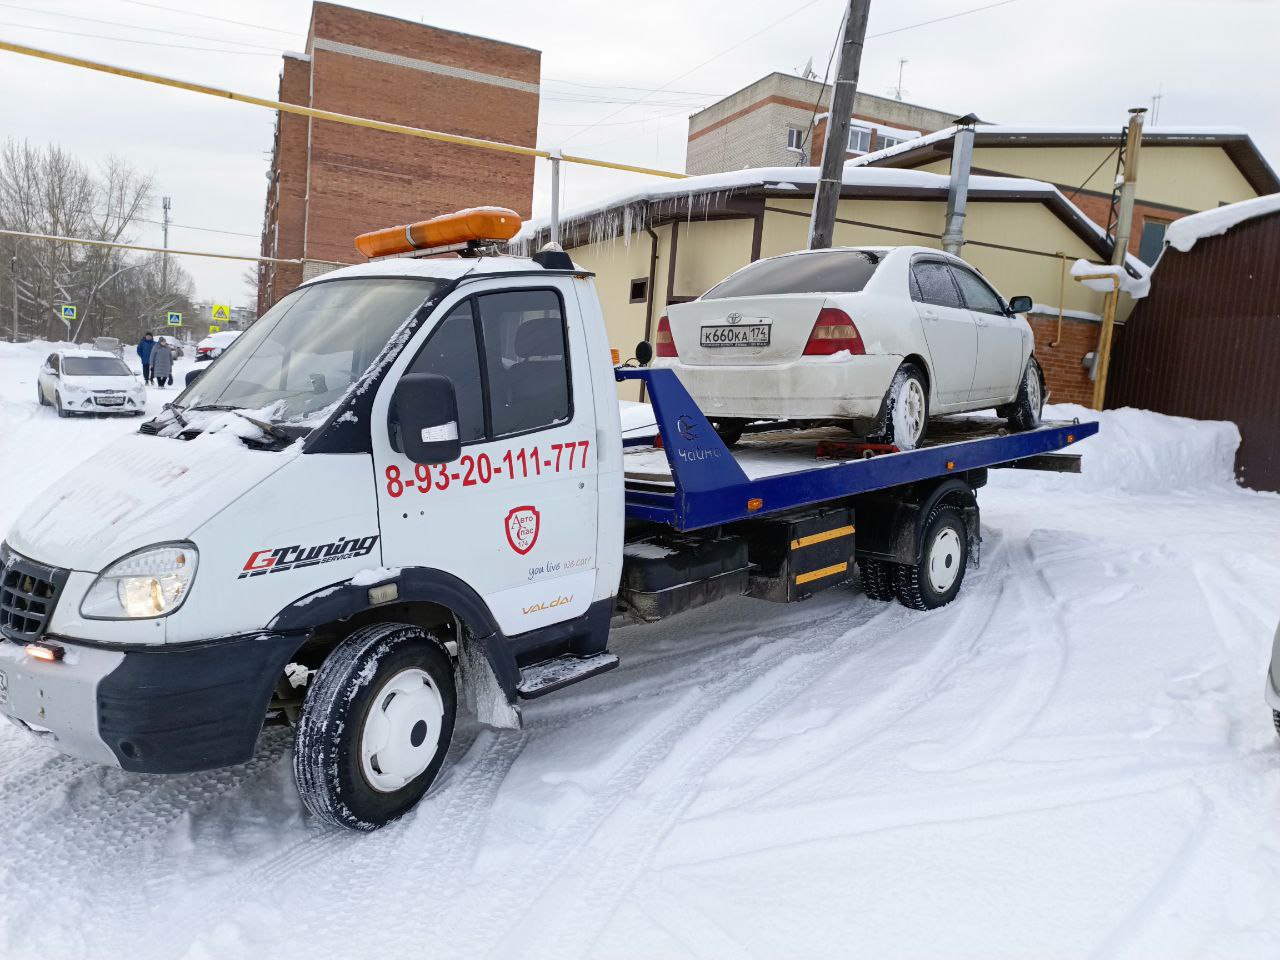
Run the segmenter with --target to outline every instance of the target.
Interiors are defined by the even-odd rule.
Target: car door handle
[[[933,321],[940,319],[938,314],[931,311],[921,311],[921,315],[923,319]]]
[[[980,327],[984,327],[988,325],[988,321],[980,315],[976,315],[975,318],[976,325]]]

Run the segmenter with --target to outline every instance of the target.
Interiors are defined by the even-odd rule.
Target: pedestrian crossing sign
[[[212,320],[216,322],[226,321],[230,321],[230,309],[228,305],[214,304],[212,307]]]
[[[77,309],[76,305],[70,304],[65,304],[60,307],[61,313],[61,318],[66,321],[74,321],[77,317]]]
[[[211,324],[208,329],[210,335],[220,332],[220,327],[216,325]]]
[[[173,311],[168,311],[166,315],[166,322],[168,326],[181,326],[183,315],[181,312]]]

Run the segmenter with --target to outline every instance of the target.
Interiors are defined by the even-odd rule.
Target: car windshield
[[[62,373],[67,376],[130,376],[131,372],[125,363],[116,357],[98,356],[64,356],[62,362]]]
[[[778,257],[758,261],[740,270],[708,291],[702,299],[713,299],[767,295],[821,293],[849,293],[862,291],[874,273],[881,257],[872,251],[835,250]]]
[[[291,292],[231,343],[203,376],[189,387],[176,402],[180,410],[235,409],[259,411],[258,416],[275,423],[306,418],[340,399],[346,390],[363,375],[399,327],[439,288],[441,281],[415,278],[361,278],[317,282]]]

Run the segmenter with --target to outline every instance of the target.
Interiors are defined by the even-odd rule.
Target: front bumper
[[[251,758],[276,683],[305,636],[297,634],[259,633],[188,645],[117,650],[52,636],[43,639],[66,650],[63,660],[48,663],[28,656],[23,645],[0,639],[0,712],[54,743],[58,749],[75,756],[137,772],[182,773],[233,765]]]
[[[1265,689],[1265,698],[1268,705],[1272,710],[1280,712],[1280,625],[1278,625],[1273,641],[1273,647]]]

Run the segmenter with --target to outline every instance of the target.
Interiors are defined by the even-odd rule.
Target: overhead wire
[[[170,49],[266,57],[271,56],[278,57],[280,53],[262,53],[246,50],[235,50],[174,44],[120,37],[114,37],[19,23],[0,21],[1,26],[79,37],[116,42],[121,42]]]
[[[279,48],[245,41],[185,33],[156,27],[150,27],[118,21],[85,16],[7,2],[0,2],[0,7],[29,12],[54,16],[96,24],[191,39],[230,44],[270,51],[275,55],[279,55]]]

